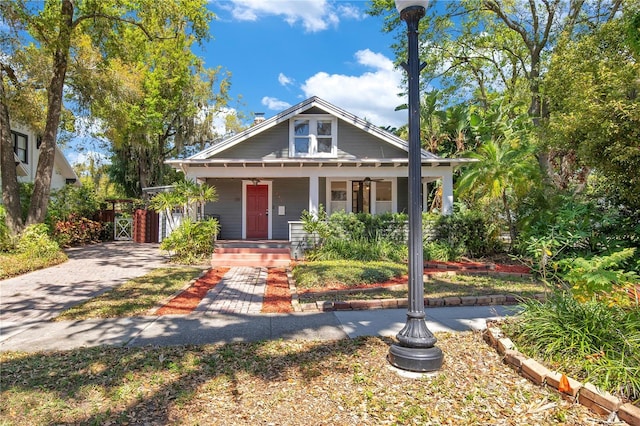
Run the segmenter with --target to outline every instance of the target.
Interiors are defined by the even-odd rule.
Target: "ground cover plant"
[[[604,420],[581,406],[565,401],[555,392],[533,384],[502,363],[499,355],[483,342],[480,335],[468,332],[451,334],[436,333],[438,345],[444,352],[444,366],[435,376],[418,379],[408,379],[391,370],[386,358],[391,340],[386,338],[370,337],[328,342],[300,341],[269,341],[220,345],[130,348],[101,347],[46,353],[0,353],[0,399],[0,423],[18,425],[81,424],[209,424],[232,425],[261,424],[296,425],[325,424],[358,425],[400,424],[467,425],[505,424],[514,425],[598,425]]]
[[[130,280],[115,288],[83,303],[67,310],[57,317],[56,320],[79,320],[93,318],[110,318],[143,315],[156,306],[162,301],[173,295],[182,288],[190,281],[196,278],[202,273],[202,269],[193,267],[177,267],[173,268],[159,268],[143,276]]]

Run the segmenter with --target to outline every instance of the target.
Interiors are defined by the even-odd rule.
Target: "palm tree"
[[[461,194],[465,194],[476,200],[486,198],[496,200],[500,200],[509,229],[511,239],[513,243],[517,236],[512,214],[511,201],[525,195],[535,182],[539,170],[536,166],[536,159],[524,136],[525,132],[517,128],[520,122],[518,119],[511,120],[506,115],[500,113],[488,115],[480,126],[475,129],[483,142],[476,151],[465,155],[480,161],[470,164],[457,183],[457,189]]]

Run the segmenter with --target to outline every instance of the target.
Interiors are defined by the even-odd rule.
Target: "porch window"
[[[305,116],[307,115],[290,120],[290,157],[335,157],[337,154],[337,137],[336,133],[337,125],[336,119],[326,116]]]
[[[376,206],[375,210],[376,214],[388,213],[392,212],[392,185],[390,181],[381,181],[376,183],[375,193],[376,201]]]
[[[28,139],[27,135],[26,135],[12,131],[11,134],[13,142],[14,151],[18,158],[21,162],[27,164],[28,162]]]
[[[330,208],[330,213],[341,211],[347,211],[347,183],[344,181],[331,181]]]

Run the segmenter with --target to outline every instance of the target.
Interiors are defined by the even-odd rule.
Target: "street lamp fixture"
[[[420,64],[418,54],[418,28],[420,19],[424,16],[429,0],[395,0],[401,19],[407,23],[408,37],[408,63],[402,64],[408,76],[408,105],[409,109],[408,126],[409,134],[408,165],[409,233],[408,242],[409,262],[408,304],[407,321],[403,328],[397,335],[398,344],[391,345],[388,356],[389,362],[394,366],[403,370],[418,372],[428,372],[438,370],[442,366],[443,358],[442,352],[435,344],[437,340],[428,328],[425,321],[424,298],[424,268],[423,251],[421,178],[422,156],[420,132],[419,74],[425,64]]]

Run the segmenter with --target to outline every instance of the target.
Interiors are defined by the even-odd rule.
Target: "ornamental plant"
[[[199,264],[213,253],[215,248],[215,239],[219,231],[219,224],[217,219],[209,219],[202,221],[195,221],[187,217],[183,219],[182,223],[167,237],[161,243],[160,248],[170,253],[174,262],[185,264]]]

